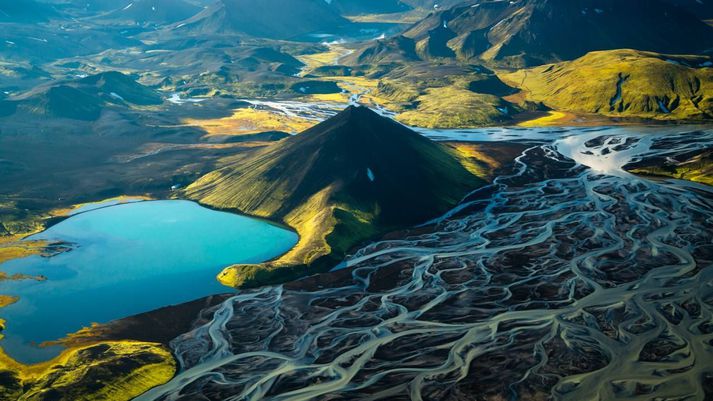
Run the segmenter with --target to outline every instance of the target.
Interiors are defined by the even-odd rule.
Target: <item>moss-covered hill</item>
[[[19,364],[0,353],[0,401],[122,401],[131,399],[154,387],[163,384],[172,378],[176,371],[176,364],[169,350],[161,344],[126,341],[97,344],[68,350],[58,357],[48,362],[28,366]]]
[[[663,159],[645,159],[639,162],[626,166],[627,170],[635,174],[672,178],[692,181],[713,186],[713,149],[708,148],[691,153]]]
[[[713,61],[710,57],[688,56],[675,56],[630,50],[615,50],[590,53],[574,61],[548,65],[501,75],[503,80],[522,89],[530,100],[543,103],[554,109],[580,113],[597,113],[614,117],[631,117],[670,120],[692,120],[709,119],[713,114]]]
[[[241,265],[228,268],[220,276],[221,282],[233,286],[252,286],[288,280],[331,267],[353,247],[362,241],[388,230],[422,223],[439,215],[455,205],[470,191],[482,185],[484,181],[474,174],[475,168],[470,161],[452,148],[431,141],[403,126],[364,107],[350,107],[338,115],[300,134],[249,154],[236,156],[224,167],[201,178],[187,189],[188,196],[210,206],[238,211],[283,222],[296,229],[301,238],[296,248],[278,260],[260,265]]]

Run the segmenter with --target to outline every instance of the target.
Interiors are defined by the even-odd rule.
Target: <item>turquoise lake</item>
[[[72,250],[50,257],[34,256],[5,263],[0,268],[3,272],[46,276],[48,281],[26,280],[0,283],[0,293],[20,297],[19,302],[0,310],[0,318],[7,320],[7,327],[0,345],[10,356],[24,363],[40,362],[51,358],[61,352],[61,347],[37,347],[39,343],[59,339],[93,323],[102,323],[170,305],[179,304],[210,295],[231,292],[217,281],[216,276],[227,265],[238,263],[258,263],[277,257],[291,249],[299,239],[296,233],[258,219],[211,210],[192,202],[171,200],[139,202],[110,206],[75,215],[40,234],[28,238],[69,242]]]

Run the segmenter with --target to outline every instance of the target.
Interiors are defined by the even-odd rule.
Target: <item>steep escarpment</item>
[[[442,58],[479,59],[499,66],[514,67],[525,67],[578,58],[591,51],[629,48],[646,51],[680,54],[698,53],[713,47],[713,29],[683,7],[659,0],[630,0],[625,2],[614,0],[521,0],[517,1],[473,1],[433,13],[403,33],[404,37],[412,40],[422,59]],[[385,45],[373,42],[365,48]],[[363,48],[360,53],[369,52]]]

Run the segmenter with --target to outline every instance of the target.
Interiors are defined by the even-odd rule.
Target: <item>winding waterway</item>
[[[468,197],[461,206],[415,236],[371,244],[328,275],[291,284],[240,293],[214,308],[212,318],[171,343],[182,370],[172,381],[141,396],[138,400],[414,400],[508,400],[525,399],[588,400],[705,400],[713,398],[713,194],[710,188],[675,180],[654,181],[627,174],[621,167],[646,155],[671,155],[713,143],[713,129],[667,128],[480,130],[425,133],[443,138],[526,141],[532,145],[518,158],[514,171]]]

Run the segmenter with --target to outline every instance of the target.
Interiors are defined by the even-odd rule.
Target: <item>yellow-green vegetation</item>
[[[377,23],[400,24],[414,24],[422,20],[428,13],[428,11],[421,9],[415,9],[405,12],[397,13],[375,14],[367,14],[348,16],[347,17],[350,21],[360,23]]]
[[[27,257],[34,255],[42,254],[48,244],[44,241],[21,241],[20,236],[7,236],[3,237],[0,237],[0,264],[4,263],[10,260]],[[17,278],[20,276],[8,276],[5,272],[0,272],[0,281],[10,279]]]
[[[18,298],[16,297],[4,295],[0,295],[0,308],[5,307],[14,303],[17,302]]]
[[[323,52],[308,54],[304,54],[296,56],[297,59],[305,65],[301,75],[305,75],[320,67],[337,65],[340,59],[353,51],[338,45],[329,45],[327,51]]]
[[[677,163],[670,163],[638,166],[629,170],[631,173],[652,176],[667,177],[691,181],[713,186],[713,151],[708,151],[694,156],[687,160]]]
[[[424,94],[417,97],[416,101],[418,105],[416,109],[403,112],[397,115],[397,120],[411,126],[430,128],[461,128],[488,125],[495,121],[501,121],[506,117],[509,109],[506,103],[496,96],[477,93],[455,86],[427,89]]]
[[[569,113],[557,111],[550,111],[545,113],[545,115],[529,120],[524,121],[517,124],[518,126],[523,127],[529,127],[527,128],[535,127],[558,126],[569,120],[573,116]]]
[[[543,66],[499,75],[504,81],[523,90],[529,100],[542,103],[556,110],[580,113],[595,113],[613,117],[631,117],[670,120],[696,120],[712,118],[713,114],[713,67],[710,57],[694,56],[676,56],[630,50],[615,50],[590,53],[576,60]]]
[[[513,160],[520,155],[523,149],[519,146],[511,144],[486,144],[470,142],[454,142],[447,145],[455,149],[462,161],[462,164],[473,174],[484,179],[489,180],[495,178],[496,173],[499,169],[503,168],[505,163]]]
[[[339,82],[340,87],[350,94],[360,95],[360,102],[366,105],[383,107],[395,113],[398,121],[411,126],[429,128],[464,128],[488,125],[508,120],[514,109],[509,103],[495,94],[478,92],[469,89],[469,85],[484,77],[459,68],[431,66],[411,66],[407,65],[390,75],[379,79],[367,77],[325,77],[321,80],[331,80]],[[444,69],[445,73],[439,73],[438,68]]]
[[[108,342],[68,350],[53,360],[35,365],[23,365],[9,358],[0,351],[0,401],[128,401],[148,390],[169,381],[176,373],[176,364],[170,352],[162,344],[139,342]]]
[[[462,196],[486,182],[472,172],[478,171],[470,158],[450,147],[430,141],[406,128],[365,108],[350,107],[339,115],[302,133],[261,149],[229,158],[223,162],[224,167],[203,177],[186,189],[186,196],[217,208],[230,209],[284,223],[295,229],[301,239],[293,250],[277,260],[257,265],[241,265],[228,267],[219,276],[220,282],[233,287],[248,287],[286,281],[333,267],[354,246],[383,232],[424,222],[446,211],[460,201]]]
[[[254,134],[263,132],[276,131],[294,133],[302,131],[313,126],[316,122],[298,117],[293,117],[271,112],[267,110],[261,110],[253,108],[241,108],[235,110],[231,116],[223,118],[202,120],[198,119],[187,119],[183,120],[184,124],[201,128],[206,131],[207,136],[226,135],[237,136]]]
[[[44,241],[21,241],[25,237],[42,231],[44,227],[43,217],[39,215],[27,213],[19,211],[15,202],[8,202],[4,203],[0,203],[0,264],[4,263],[10,260],[40,254],[42,253],[48,244]],[[18,275],[10,276],[0,271],[0,281],[11,279],[20,279],[25,278]]]
[[[50,217],[67,217],[79,210],[85,208],[95,206],[101,206],[102,204],[115,203],[121,204],[131,202],[152,200],[153,198],[143,195],[134,196],[136,195],[124,195],[95,202],[89,202],[76,204],[66,208],[61,208],[55,209],[49,212]]]

